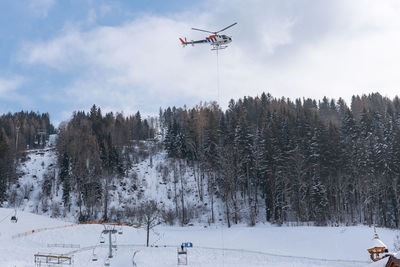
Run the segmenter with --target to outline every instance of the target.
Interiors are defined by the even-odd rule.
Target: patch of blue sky
[[[51,100],[50,96],[56,92],[60,95],[60,88],[68,86],[79,71],[79,69],[60,72],[46,66],[25,64],[21,62],[21,49],[26,44],[45,41],[61,35],[70,27],[78,27],[82,30],[89,30],[97,26],[117,26],[144,14],[158,15],[162,16],[182,10],[196,4],[195,1],[172,0],[168,1],[161,0],[149,1],[112,1],[98,0],[94,1],[70,0],[23,0],[19,1],[11,0],[2,0],[0,4],[0,48],[0,77],[5,79],[17,76],[23,77],[24,81],[14,93],[14,97],[1,97],[0,101],[2,108],[0,112],[26,110],[32,110],[56,114],[65,108],[58,103]]]

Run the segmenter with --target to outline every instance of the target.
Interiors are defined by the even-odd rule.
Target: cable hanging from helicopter
[[[192,41],[194,40],[188,42],[186,39],[179,38],[183,46],[190,45],[194,46],[196,44],[200,44],[207,43],[211,45],[212,47],[211,51],[212,50],[217,50],[224,49],[228,47],[228,44],[232,42],[232,38],[229,36],[225,35],[221,35],[217,34],[219,33],[226,30],[231,27],[237,24],[236,22],[226,27],[221,30],[214,32],[211,31],[194,28],[191,29],[193,30],[200,31],[209,33],[213,34],[201,40]]]

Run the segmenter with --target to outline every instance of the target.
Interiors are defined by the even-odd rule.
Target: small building
[[[389,255],[384,254],[388,252],[387,246],[380,240],[378,234],[376,233],[375,232],[374,237],[372,240],[372,247],[368,249],[367,249],[370,254],[371,259],[375,262],[376,261],[380,260],[383,258],[388,256]]]
[[[187,253],[187,249],[182,245],[181,244],[181,249],[178,248],[177,253],[178,253],[177,258],[178,262],[177,265],[188,265]]]
[[[388,253],[388,251],[387,247],[380,239],[377,233],[375,231],[374,237],[372,240],[372,244],[371,248],[367,249],[370,254],[371,259],[375,262],[380,261],[380,262],[376,264],[382,263],[382,264],[378,266],[393,267],[400,267],[400,252],[398,253],[392,254],[394,253]]]
[[[392,255],[393,256],[390,256],[388,261],[386,265],[386,267],[400,267],[400,259],[397,259],[396,257]]]

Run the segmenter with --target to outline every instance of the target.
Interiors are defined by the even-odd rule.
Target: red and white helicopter
[[[205,30],[194,28],[191,29],[194,30],[211,33],[212,35],[201,40],[187,42],[185,37],[185,40],[181,39],[183,38],[179,38],[183,46],[190,45],[194,46],[196,44],[208,43],[212,46],[212,50],[216,50],[223,49],[227,48],[227,44],[231,43],[232,42],[232,38],[226,35],[221,35],[217,34],[237,24],[236,22],[226,27],[219,31],[213,32]]]

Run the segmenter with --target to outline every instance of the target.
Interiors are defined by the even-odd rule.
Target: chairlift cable
[[[12,212],[6,216],[1,220],[0,219],[0,224],[2,222],[10,216],[13,212]]]

